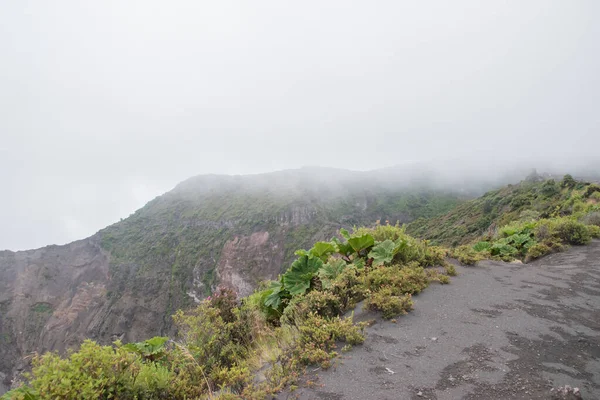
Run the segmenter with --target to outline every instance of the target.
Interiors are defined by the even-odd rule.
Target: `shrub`
[[[516,196],[511,200],[510,205],[512,209],[512,210],[516,210],[520,208],[531,204],[533,200],[533,196],[530,192],[525,194],[521,194]]]
[[[568,246],[562,243],[562,242],[559,238],[555,237],[550,237],[543,241],[543,245],[544,244],[550,248],[553,252],[560,252],[565,250]]]
[[[507,243],[508,242],[504,239],[494,243],[490,249],[490,253],[492,256],[496,256],[504,260],[508,261],[514,258],[514,256],[518,254],[519,250],[513,246]]]
[[[54,353],[47,353],[42,356],[34,356],[33,363],[31,385],[41,398],[51,398],[72,399],[89,398],[126,397],[132,394],[135,374],[142,366],[139,356],[120,347],[102,346],[90,340],[85,340],[81,346],[79,351],[73,352],[66,358],[62,358]]]
[[[451,250],[451,256],[457,259],[461,264],[468,265],[473,265],[477,262],[485,258],[479,253],[474,250],[471,246],[464,245],[458,247]]]
[[[215,292],[212,296],[208,297],[208,301],[210,302],[210,306],[218,310],[219,310],[219,314],[223,321],[227,323],[232,322],[236,319],[234,313],[234,311],[238,305],[237,295],[233,289],[225,287],[220,286]]]
[[[367,292],[367,288],[362,284],[362,280],[359,276],[356,268],[347,268],[334,280],[329,290],[339,299],[341,308],[345,310],[352,308],[360,301],[366,297]]]
[[[591,197],[594,193],[600,193],[600,185],[596,184],[590,184],[586,189],[585,193],[582,195],[586,198],[587,198]]]
[[[545,197],[552,197],[557,195],[560,191],[559,187],[557,186],[555,181],[552,179],[550,179],[543,183],[541,188],[540,191]]]
[[[586,226],[576,221],[567,219],[563,220],[558,220],[554,228],[557,236],[564,242],[570,244],[577,245],[581,245],[586,244],[590,242],[591,238],[590,234]]]
[[[396,241],[401,238],[404,239],[408,237],[403,226],[402,228],[397,221],[396,225],[391,225],[388,220],[384,226],[378,220],[373,228],[360,227],[362,228],[355,229],[354,234],[359,235],[368,234],[372,235],[375,240],[379,242],[382,242],[386,240]]]
[[[381,311],[383,318],[390,319],[406,313],[412,309],[413,305],[412,299],[410,294],[407,294],[399,296],[393,293],[397,293],[389,287],[385,287],[373,293],[367,300],[366,304],[369,309],[374,310]]]
[[[536,221],[528,221],[520,222],[516,221],[511,223],[500,228],[498,232],[498,237],[503,238],[507,238],[516,235],[528,235],[532,233],[536,225]]]
[[[447,250],[441,247],[437,246],[426,246],[425,253],[421,265],[426,266],[437,266],[445,264],[445,258],[447,255]]]
[[[175,374],[170,371],[168,367],[151,362],[142,364],[132,386],[133,391],[138,398],[153,399],[165,398],[169,397],[169,390],[171,381],[175,379]]]
[[[182,354],[188,358],[188,362],[201,366],[202,373],[198,378],[206,381],[210,389],[226,386],[234,390],[239,391],[248,378],[249,374],[246,363],[258,335],[261,329],[266,330],[265,322],[260,313],[248,304],[233,306],[238,303],[233,300],[233,292],[223,290],[222,295],[205,300],[195,309],[185,313],[179,310],[173,317],[183,343],[179,348]],[[221,309],[232,305],[234,308],[227,310]],[[230,321],[223,320],[222,314]]]
[[[351,318],[346,319],[342,319],[338,317],[330,319],[320,316],[315,313],[310,313],[299,327],[299,337],[293,352],[294,358],[303,364],[318,364],[325,368],[330,367],[330,359],[335,356],[336,341],[344,342],[352,345],[364,342],[364,329],[366,325],[363,323],[354,325]]]
[[[491,199],[486,199],[483,204],[482,206],[482,210],[484,214],[489,214],[493,209],[494,205],[494,201]]]
[[[447,262],[444,265],[445,270],[448,276],[456,276],[457,274],[457,270],[456,272],[455,266]]]
[[[375,268],[366,275],[364,279],[365,286],[372,291],[377,291],[386,286],[394,295],[419,293],[429,285],[429,279],[423,268],[414,265],[405,267],[396,266]]]
[[[547,245],[543,243],[537,243],[529,248],[527,252],[526,258],[526,262],[536,259],[552,252],[552,249]]]
[[[521,212],[519,216],[519,220],[523,222],[530,222],[539,219],[540,215],[541,214],[537,211],[533,210],[525,210]]]
[[[577,183],[577,182],[570,174],[566,174],[563,178],[560,185],[564,188],[574,188]]]
[[[600,226],[592,225],[587,226],[587,227],[589,235],[593,238],[600,238]]]
[[[485,241],[480,241],[473,246],[473,250],[477,251],[475,252],[480,252],[485,251],[490,249],[492,245],[492,243]]]
[[[591,239],[590,232],[586,226],[580,222],[574,220],[567,217],[541,220],[534,231],[535,238],[542,243],[548,240],[555,242],[557,240],[563,243],[576,245],[587,244]]]
[[[155,337],[146,341],[135,343],[130,343],[123,345],[123,349],[134,352],[140,355],[144,361],[155,361],[163,359],[166,355],[165,349],[166,351],[165,345],[168,341],[168,337]]]
[[[600,212],[596,211],[592,211],[584,216],[582,219],[582,222],[587,225],[592,225],[599,226],[600,228]]]
[[[534,237],[539,241],[543,241],[552,237],[553,233],[553,230],[549,220],[542,220],[536,227],[534,230]]]
[[[342,310],[342,305],[340,299],[335,295],[328,291],[313,291],[301,296],[297,296],[292,299],[290,303],[285,309],[282,316],[282,321],[288,325],[297,326],[301,325],[309,315],[314,314],[324,317],[335,317],[341,314]]]
[[[37,400],[40,398],[38,392],[32,388],[28,386],[21,386],[6,393],[0,397],[0,400]]]

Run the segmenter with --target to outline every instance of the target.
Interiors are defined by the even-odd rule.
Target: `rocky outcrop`
[[[101,323],[103,316],[102,310],[107,303],[106,288],[110,281],[109,268],[109,255],[103,251],[95,239],[91,238],[62,246],[50,246],[35,250],[18,252],[0,251],[0,370],[4,375],[4,385],[8,384],[15,369],[20,369],[25,366],[19,360],[33,352],[41,352],[51,350],[62,351],[81,342],[84,338],[93,336],[94,327]]]
[[[240,297],[249,295],[260,281],[273,278],[274,272],[280,271],[284,258],[284,238],[280,235],[270,235],[268,231],[256,232],[248,236],[237,236],[226,242],[216,269],[217,281],[222,285],[234,289]]]

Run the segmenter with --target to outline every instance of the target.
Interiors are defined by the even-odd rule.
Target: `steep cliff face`
[[[110,281],[109,270],[109,254],[100,247],[98,239],[94,237],[64,246],[50,246],[40,249],[20,252],[0,251],[0,371],[6,375],[5,380],[10,378],[12,368],[22,368],[20,359],[31,352],[53,350],[63,351],[70,346],[80,343],[84,338],[92,336],[97,327],[103,324],[106,316],[102,311],[106,303],[107,286]]]
[[[399,187],[395,189],[363,185],[361,176],[344,173],[334,185],[312,170],[308,173],[286,172],[247,177],[228,177],[206,176],[194,178],[181,184],[172,191],[153,200],[128,218],[101,231],[92,237],[63,246],[50,246],[35,250],[18,252],[0,251],[0,379],[7,385],[15,372],[26,365],[22,358],[35,351],[66,350],[88,337],[107,344],[114,340],[135,341],[170,332],[171,316],[177,309],[190,307],[221,284],[233,288],[242,296],[249,294],[260,281],[276,277],[293,259],[295,249],[307,247],[317,240],[328,239],[342,227],[372,223],[377,219],[406,222],[420,216],[444,212],[459,202],[457,195]]]

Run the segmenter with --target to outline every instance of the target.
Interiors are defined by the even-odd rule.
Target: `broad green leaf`
[[[411,240],[405,237],[401,237],[395,241],[394,256],[398,261],[406,262],[415,258],[419,250],[412,244]]]
[[[346,262],[340,259],[336,259],[325,264],[319,269],[318,274],[321,279],[324,288],[330,287],[331,281],[335,279],[347,266]]]
[[[359,269],[363,269],[365,265],[365,261],[364,258],[360,257],[358,257],[358,258],[354,260],[352,264],[355,268]]]
[[[373,266],[375,267],[386,264],[391,262],[394,256],[394,252],[396,245],[393,241],[388,239],[374,246],[370,253],[368,255],[369,258],[373,258]]]
[[[473,247],[474,251],[480,252],[488,249],[491,247],[491,243],[490,242],[483,241],[476,243]]]
[[[283,280],[284,288],[293,296],[305,293],[309,288],[312,279],[320,268],[322,267],[323,263],[319,258],[311,256],[302,256],[295,261],[287,272],[283,276]]]
[[[518,250],[514,247],[510,245],[505,243],[501,243],[500,239],[498,242],[494,243],[490,249],[491,254],[495,256],[499,255],[500,256],[512,256],[518,253]]]
[[[146,357],[152,356],[157,354],[163,350],[165,344],[168,340],[168,337],[154,337],[145,341],[133,343],[129,343],[122,346],[126,350],[134,352]]]
[[[159,349],[163,347],[165,343],[169,340],[168,337],[154,337],[150,339],[149,339],[144,342],[149,348],[155,349]]]
[[[398,238],[395,243],[394,254],[403,253],[410,247],[411,247],[411,244],[408,239],[404,238]]]
[[[340,228],[340,235],[347,240],[350,239],[350,235],[348,231],[346,229],[342,228],[341,230]]]
[[[364,234],[364,235],[357,237],[353,237],[349,239],[348,238],[348,242],[355,252],[358,252],[364,249],[366,249],[374,245],[374,239],[372,235],[368,234]]]
[[[309,253],[308,251],[303,249],[299,249],[294,252],[295,255],[299,257],[301,256],[308,255]]]
[[[272,281],[269,287],[270,294],[268,294],[264,302],[264,306],[277,310],[281,304],[281,293],[283,288],[283,284],[279,281]]]
[[[353,248],[352,247],[349,243],[343,243],[336,238],[332,239],[332,241],[336,244],[337,250],[338,253],[347,256],[353,252],[354,252]]]
[[[329,242],[316,242],[313,247],[309,252],[309,254],[317,257],[324,261],[328,258],[330,254],[336,252],[336,246]]]
[[[529,242],[533,240],[529,234],[516,234],[507,238],[508,242],[512,245],[518,248],[522,247],[528,243]]]

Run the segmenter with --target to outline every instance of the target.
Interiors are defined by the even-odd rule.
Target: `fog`
[[[447,175],[472,173],[496,176],[516,168],[568,170],[591,168],[600,147],[600,77],[599,26],[600,1],[379,1],[375,2],[321,1],[284,2],[278,1],[65,1],[22,1],[1,2],[0,19],[0,249],[23,249],[80,239],[125,216],[186,178],[200,174],[249,174],[314,165],[365,171],[398,165],[414,169],[434,165]]]

